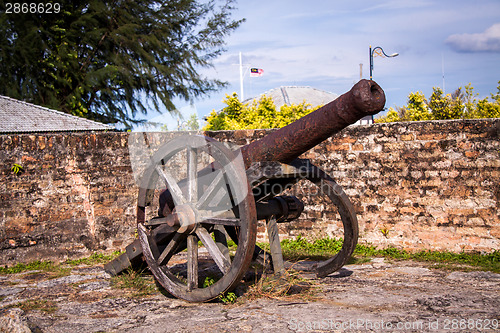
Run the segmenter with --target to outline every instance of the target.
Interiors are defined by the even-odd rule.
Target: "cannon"
[[[343,229],[342,249],[333,257],[308,268],[320,278],[339,270],[350,258],[358,241],[358,222],[353,206],[341,187],[325,172],[308,160],[299,158],[299,156],[349,125],[366,116],[376,114],[385,107],[385,94],[378,84],[370,80],[360,80],[351,90],[317,110],[288,125],[238,149],[232,149],[214,139],[197,135],[186,135],[165,143],[151,156],[140,180],[137,208],[137,225],[138,239],[128,246],[125,253],[105,266],[106,271],[114,275],[144,260],[155,278],[170,294],[188,301],[199,302],[209,301],[239,285],[253,260],[270,267],[279,274],[285,270],[278,232],[278,223],[298,220],[304,209],[304,200],[309,202],[319,197],[336,208],[339,228]],[[269,253],[256,246],[257,224],[260,219],[265,222],[269,239]],[[293,195],[295,189],[306,189],[301,199]],[[173,172],[170,165],[183,165],[183,172]],[[204,283],[208,277],[212,278],[213,283]],[[314,197],[308,196],[314,187]]]

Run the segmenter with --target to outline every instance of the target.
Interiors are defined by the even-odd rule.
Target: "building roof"
[[[114,129],[113,126],[108,125],[54,110],[0,95],[0,133],[58,132],[63,131],[101,131]]]
[[[281,86],[281,87],[272,89],[264,93],[257,97],[246,100],[245,103],[254,100],[257,101],[264,95],[273,99],[277,109],[280,109],[284,105],[300,104],[300,103],[304,102],[314,107],[326,104],[336,99],[339,95],[329,92],[310,87],[292,86]]]

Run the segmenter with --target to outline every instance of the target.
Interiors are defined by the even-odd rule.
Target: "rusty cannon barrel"
[[[377,83],[371,80],[360,80],[346,93],[315,111],[282,128],[275,131],[262,138],[240,148],[245,168],[248,169],[253,162],[272,161],[283,163],[289,163],[307,151],[363,117],[376,114],[385,107],[385,93]],[[165,207],[173,210],[174,202],[168,189],[162,193],[160,200],[160,210],[162,213]],[[199,172],[200,174],[217,168],[212,164]]]
[[[385,94],[381,87],[375,82],[371,80],[362,80],[353,86],[351,90],[317,110],[282,128],[273,132],[261,139],[242,147],[241,150],[246,168],[253,162],[266,161],[277,161],[283,163],[288,163],[315,146],[351,124],[366,116],[375,114],[384,109],[385,103]]]

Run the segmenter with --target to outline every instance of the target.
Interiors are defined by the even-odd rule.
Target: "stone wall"
[[[500,249],[500,146],[499,141],[500,119],[397,123],[349,127],[302,156],[311,160],[330,174],[341,184],[355,206],[360,226],[360,242],[384,246],[390,245],[411,250],[490,251]],[[0,135],[0,264],[49,258],[55,260],[87,255],[94,251],[122,250],[134,238],[137,189],[129,159],[127,133],[85,134]],[[309,205],[299,221],[280,224],[281,237],[293,237],[300,234],[310,238],[339,235],[337,214],[328,203],[311,195],[306,200]],[[264,136],[272,129],[211,132],[204,133],[221,141],[229,141],[241,145]],[[25,172],[16,175],[10,170],[14,163],[20,164]],[[160,134],[160,141],[168,139],[169,134]],[[261,225],[259,238],[265,237]]]
[[[4,263],[49,258],[62,259],[87,255],[92,251],[124,248],[134,237],[135,200],[136,192],[128,158],[127,135],[119,133],[102,133],[94,134],[0,135],[1,180],[0,191],[0,262]],[[24,172],[16,175],[11,171],[11,167],[15,162],[23,167]]]

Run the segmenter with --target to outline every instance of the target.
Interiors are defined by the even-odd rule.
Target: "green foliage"
[[[313,108],[304,102],[298,105],[283,105],[278,111],[271,97],[262,96],[259,101],[253,102],[250,106],[248,103],[244,104],[240,101],[237,94],[234,92],[232,96],[227,95],[223,103],[227,105],[219,112],[213,110],[207,119],[207,124],[203,130],[222,130],[255,129],[281,128],[310,113],[318,108]]]
[[[232,292],[228,292],[223,295],[219,296],[220,300],[225,304],[231,304],[235,303],[237,299],[237,295],[236,294]]]
[[[455,253],[447,251],[426,251],[410,252],[394,248],[377,249],[375,246],[363,245],[358,245],[354,254],[355,256],[368,257],[380,256],[388,258],[410,260],[424,261],[447,265],[444,267],[452,268],[457,265],[468,265],[476,269],[491,271],[496,273],[500,273],[500,251],[497,250],[488,254],[483,254],[475,252],[467,252]]]
[[[94,265],[103,264],[109,262],[118,256],[123,252],[116,251],[111,254],[107,255],[100,253],[94,253],[88,257],[82,258],[81,259],[67,260],[60,264],[54,263],[51,261],[42,261],[38,260],[27,264],[19,263],[10,267],[5,266],[0,268],[0,275],[15,274],[30,271],[37,271],[50,272],[54,275],[60,276],[69,274],[70,270],[64,266],[69,265],[69,266],[86,265]]]
[[[22,166],[16,163],[14,163],[11,168],[11,171],[16,175],[18,175],[24,172],[24,170]]]
[[[328,258],[332,255],[340,251],[342,247],[343,241],[342,239],[333,239],[329,237],[315,240],[311,242],[299,235],[296,239],[285,239],[281,241],[281,247],[284,258],[291,260],[295,260],[307,258],[313,260],[320,260]],[[268,244],[263,243],[258,245],[262,248],[268,250],[269,248]]]
[[[217,296],[219,297],[217,298],[225,304],[231,304],[235,303],[237,299],[237,295],[235,293],[231,292],[227,292]],[[206,277],[203,283],[203,288],[206,288],[212,285],[216,282],[213,277]]]
[[[200,127],[197,114],[195,113],[194,113],[188,118],[189,119],[181,124],[178,129],[184,131],[196,131],[200,129]],[[181,121],[179,120],[178,120],[179,122]],[[167,131],[166,127],[165,128]]]
[[[408,103],[405,110],[406,116],[410,119],[417,121],[423,120],[427,120],[431,119],[431,115],[428,107],[428,103],[424,95],[424,94],[418,92],[414,93],[410,93],[408,99]]]
[[[206,277],[203,283],[203,288],[206,288],[214,284],[215,282],[214,278],[210,277]]]
[[[475,97],[478,95],[474,93],[474,89],[470,83],[464,88],[460,87],[451,94],[444,94],[441,88],[437,87],[433,87],[433,92],[429,100],[426,99],[424,94],[420,92],[413,92],[409,94],[407,105],[402,107],[390,108],[386,115],[375,120],[378,123],[386,122],[405,121],[437,120],[452,119],[496,118],[500,117],[500,82],[499,80],[496,94],[491,94],[491,100],[487,97],[479,100]]]
[[[86,265],[93,265],[104,264],[109,262],[116,258],[124,252],[118,251],[116,251],[108,255],[102,253],[98,253],[96,252],[91,255],[88,257],[83,258],[79,259],[69,259],[64,262],[66,264],[71,266]]]
[[[394,122],[401,121],[401,119],[398,113],[394,108],[390,107],[386,115],[375,119],[375,122],[378,123]]]
[[[56,269],[56,265],[50,261],[35,261],[27,264],[19,263],[10,267],[4,266],[6,267],[0,267],[0,273],[1,275],[21,273],[23,272],[35,270],[46,271],[53,271]]]
[[[183,1],[143,0],[104,1],[100,0],[79,1],[60,0],[61,9],[60,13],[19,13],[0,16],[0,94],[92,119],[108,122],[120,121],[126,125],[136,122],[135,117],[138,113],[146,114],[151,105],[159,111],[162,105],[171,111],[175,110],[172,100],[177,97],[187,100],[208,94],[225,85],[222,81],[207,78],[198,73],[198,69],[212,66],[212,61],[223,52],[224,39],[241,24],[242,20],[232,20],[233,0],[187,0]],[[0,1],[0,10],[5,11],[5,3]]]

